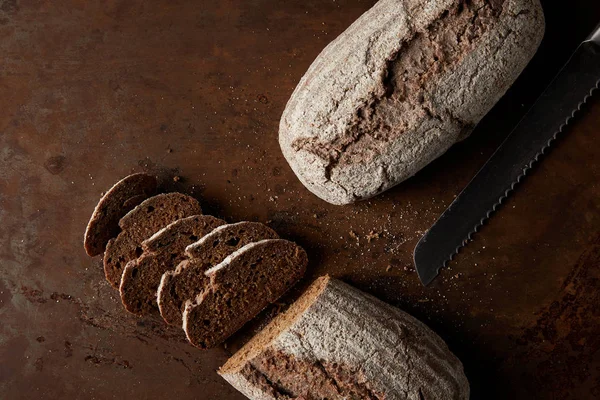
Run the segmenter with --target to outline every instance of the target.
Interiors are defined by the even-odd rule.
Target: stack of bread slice
[[[84,239],[84,246],[90,257],[104,253],[103,260],[106,279],[114,287],[119,289],[122,302],[127,311],[139,315],[159,313],[168,324],[182,326],[191,344],[203,349],[217,346],[253,318],[263,309],[278,299],[304,275],[308,261],[306,252],[295,243],[282,239],[270,228],[257,222],[242,222],[228,225],[224,220],[202,214],[201,206],[196,199],[181,193],[156,194],[158,185],[155,177],[145,174],[133,174],[119,181],[101,198],[89,222]]]

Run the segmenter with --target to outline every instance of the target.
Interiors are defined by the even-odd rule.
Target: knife
[[[472,237],[528,172],[531,167],[547,149],[600,84],[600,24],[589,37],[580,44],[567,63],[540,96],[515,128],[471,181],[420,240],[414,251],[414,263],[421,281],[426,287],[438,274],[440,269],[445,266]]]

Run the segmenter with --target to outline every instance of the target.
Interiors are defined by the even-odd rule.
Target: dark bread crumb
[[[217,265],[233,252],[250,243],[266,239],[278,239],[277,233],[265,225],[257,222],[241,222],[235,224],[223,225],[211,232],[195,243],[187,247],[186,252],[191,259],[182,261],[175,270],[166,272],[162,278],[158,291],[158,303],[162,317],[169,324],[181,326],[185,301],[193,299],[203,290],[206,283],[204,272]]]
[[[205,276],[204,272],[213,266],[198,259],[185,259],[179,263],[174,271],[168,271],[163,274],[157,292],[157,301],[160,314],[163,319],[168,325],[181,326],[183,309],[186,301],[194,298],[208,286],[210,279]],[[186,273],[188,275],[186,280],[180,279],[182,272],[189,270],[198,272],[194,274]],[[187,293],[192,293],[191,297]]]
[[[222,220],[211,216],[198,215],[178,220],[170,224],[142,243],[143,253],[141,257],[128,263],[123,272],[120,285],[120,293],[122,302],[126,310],[137,315],[143,315],[157,312],[157,291],[162,275],[166,272],[174,269],[185,257],[185,248],[217,227],[226,223]]]
[[[296,399],[300,397],[309,400],[327,399],[334,400],[354,399],[359,400],[385,400],[385,394],[374,391],[358,365],[353,367],[341,363],[337,363],[303,360],[283,352],[269,349],[259,355],[243,368],[241,373],[260,384],[262,388],[280,395],[286,395]]]
[[[128,213],[118,222],[122,230],[117,237],[109,241],[104,256],[104,269],[106,278],[113,287],[118,288],[121,280],[122,272],[128,262],[139,257],[143,253],[141,243],[152,235],[172,222],[182,218],[203,213],[197,200],[189,196],[179,193],[169,193],[155,196],[146,200]]]
[[[280,239],[269,239],[244,246],[205,274],[211,279],[208,287],[193,301],[187,301],[183,317],[183,327],[189,340],[194,346],[204,349],[211,348],[221,343],[259,313],[268,305],[274,302],[301,278],[305,271],[308,259],[305,251],[294,243]]]
[[[149,197],[144,194],[145,195],[140,195],[134,196],[126,200],[123,204],[124,208],[131,210],[141,203]],[[117,220],[117,224],[118,226],[118,222]]]

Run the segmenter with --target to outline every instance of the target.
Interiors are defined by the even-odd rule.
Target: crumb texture
[[[544,31],[543,14],[538,0],[435,0],[424,6],[417,0],[381,0],[328,46],[314,62],[295,90],[283,114],[280,125],[280,144],[286,158],[302,182],[317,195],[334,204],[343,204],[373,196],[411,176],[428,163],[442,154],[455,142],[467,137],[481,119],[508,89],[536,51]]]
[[[226,258],[223,262],[205,273],[211,279],[206,288],[195,300],[186,302],[183,318],[183,327],[190,343],[200,348],[211,348],[221,343],[259,313],[268,305],[274,302],[301,278],[305,272],[308,260],[305,251],[295,243],[280,239],[269,239],[246,245]]]
[[[185,257],[184,249],[190,244],[196,241],[217,227],[226,224],[223,220],[211,216],[197,215],[175,221],[159,231],[150,238],[142,243],[143,253],[140,257],[128,263],[123,272],[120,285],[120,294],[122,302],[126,310],[134,314],[143,315],[158,312],[157,299],[157,290],[163,274],[168,271],[174,270]]]
[[[465,400],[469,398],[469,385],[460,362],[450,351],[442,339],[425,325],[409,315],[379,300],[335,279],[324,278],[314,284],[321,287],[298,301],[304,303],[279,316],[228,361],[218,372],[231,384],[251,399],[340,399],[407,399],[416,400],[450,399]]]
[[[186,254],[191,259],[182,261],[174,271],[169,271],[162,277],[158,292],[158,303],[162,317],[169,324],[181,326],[185,301],[195,298],[199,293],[205,289],[206,281],[204,274],[207,270],[221,263],[225,258],[245,245],[267,239],[275,239],[279,236],[270,228],[263,224],[255,222],[242,222],[234,224],[223,225],[215,229],[195,243],[186,248]]]
[[[180,193],[169,193],[155,196],[146,200],[129,212],[118,222],[122,230],[117,237],[109,241],[104,256],[104,269],[107,280],[114,288],[119,288],[123,270],[129,261],[136,259],[143,254],[142,242],[164,227],[177,220],[202,213],[201,207],[196,199]]]

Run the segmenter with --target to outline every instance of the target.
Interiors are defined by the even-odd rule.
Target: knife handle
[[[598,24],[594,30],[588,37],[585,41],[588,42],[593,42],[598,45],[600,45],[600,24]]]

